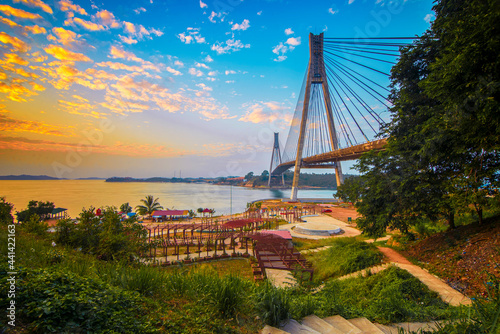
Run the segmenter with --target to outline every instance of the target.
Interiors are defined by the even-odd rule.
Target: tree
[[[163,209],[163,208],[158,201],[158,198],[154,199],[155,198],[151,195],[147,195],[145,199],[141,199],[141,202],[144,204],[136,206],[136,211],[141,215],[143,215],[148,214],[151,218],[151,215],[154,211]]]
[[[361,177],[366,184],[358,210],[364,216],[358,224],[366,224],[367,229],[379,232],[385,227],[400,227],[404,229],[423,218],[436,219],[444,216],[453,228],[455,212],[474,207],[482,222],[482,209],[499,184],[500,157],[498,91],[500,61],[498,57],[499,40],[497,31],[493,28],[500,18],[493,1],[465,0],[441,0],[435,5],[436,19],[430,30],[409,46],[402,49],[400,59],[391,72],[391,113],[392,119],[382,133],[389,137],[386,152],[366,156],[359,161],[358,170],[365,174]]]
[[[197,213],[201,215],[203,214],[203,211],[204,209],[200,207],[200,208],[197,209]]]
[[[246,178],[244,179],[248,181],[250,180],[254,177],[254,173],[252,172],[250,172],[246,174],[244,178]]]
[[[41,219],[47,219],[54,209],[55,207],[54,203],[47,201],[47,202],[31,200],[28,204],[27,209],[16,213],[16,215],[18,222],[26,222],[30,220],[31,216],[36,215]]]
[[[358,176],[351,176],[353,177],[346,178],[341,186],[339,186],[336,193],[337,197],[342,199],[343,201],[348,202],[355,204],[361,199],[361,195],[363,191],[364,185],[363,179]]]
[[[0,224],[6,225],[13,224],[14,219],[12,215],[12,212],[14,205],[6,201],[5,197],[0,197]]]
[[[125,203],[120,206],[120,211],[124,213],[131,213],[133,209],[132,208],[129,204],[128,202]]]

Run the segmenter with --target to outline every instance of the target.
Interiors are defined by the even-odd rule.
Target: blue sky
[[[179,175],[197,177],[244,175],[250,171],[257,173],[269,168],[273,131],[279,131],[282,142],[286,136],[308,62],[308,34],[325,32],[325,37],[375,37],[419,35],[429,28],[432,17],[432,1],[397,1],[373,0],[321,1],[224,0],[206,1],[69,1],[15,0],[0,4],[0,174],[43,174],[70,178],[94,176],[131,176],[138,177]],[[348,172],[353,163],[344,163],[344,172]]]

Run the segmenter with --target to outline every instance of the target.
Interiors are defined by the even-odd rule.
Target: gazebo
[[[68,217],[67,212],[66,214],[67,209],[65,208],[54,208],[50,215],[50,219],[63,219]]]

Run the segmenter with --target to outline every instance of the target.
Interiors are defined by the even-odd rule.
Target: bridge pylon
[[[272,175],[272,172],[274,168],[275,168],[282,163],[282,159],[280,150],[279,139],[279,133],[274,133],[274,141],[270,167],[269,171],[269,175],[268,186],[270,187],[274,185],[279,185],[280,182],[282,187],[283,186],[285,185],[284,180],[284,176],[282,172],[280,175]]]
[[[334,150],[338,150],[339,146],[335,128],[334,120],[333,116],[327,77],[323,54],[323,33],[316,35],[310,33],[309,37],[310,57],[308,66],[307,77],[300,128],[297,151],[295,162],[294,176],[292,185],[291,200],[297,200],[297,194],[301,167],[305,167],[302,156],[306,134],[306,127],[307,123],[311,92],[312,85],[321,85],[323,92],[323,101],[326,113],[327,123],[328,128],[330,145]],[[343,183],[343,177],[340,162],[335,162],[333,166],[335,170],[337,186]],[[315,168],[309,165],[308,168]],[[317,166],[320,168],[325,167]]]

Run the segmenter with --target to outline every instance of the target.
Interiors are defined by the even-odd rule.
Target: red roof
[[[267,230],[263,231],[260,231],[260,233],[265,234],[271,234],[282,237],[283,238],[288,240],[292,240],[292,237],[290,231],[286,230]]]
[[[157,210],[152,213],[152,216],[187,216],[188,214],[188,210]]]
[[[206,208],[203,210],[203,213],[210,213],[211,212],[210,209]]]

